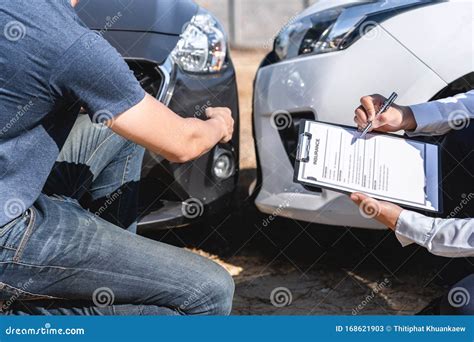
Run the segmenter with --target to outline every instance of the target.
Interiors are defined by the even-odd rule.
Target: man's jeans
[[[230,314],[234,287],[232,277],[218,264],[188,251],[138,236],[134,232],[136,228],[136,191],[144,149],[115,134],[106,127],[92,124],[87,115],[80,115],[60,155],[41,196],[25,214],[0,228],[0,295],[1,309],[4,314],[129,315]]]

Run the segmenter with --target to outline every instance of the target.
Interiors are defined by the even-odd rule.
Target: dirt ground
[[[391,232],[322,226],[280,218],[269,221],[269,217],[257,211],[249,194],[249,188],[255,178],[255,156],[251,131],[251,116],[252,84],[257,68],[265,53],[258,50],[234,51],[232,55],[237,72],[240,100],[241,130],[241,180],[235,206],[231,213],[214,218],[210,222],[192,227],[159,232],[152,238],[185,247],[210,258],[227,268],[234,278],[236,285],[233,315],[310,315],[333,314],[394,314],[407,315],[416,313],[434,298],[442,294],[446,285],[461,275],[469,266],[462,260],[450,260],[429,255],[425,250],[417,246],[402,248]]]

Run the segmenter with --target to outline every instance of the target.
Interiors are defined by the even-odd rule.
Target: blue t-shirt
[[[129,68],[117,51],[97,33],[91,31],[81,22],[68,0],[17,0],[0,2],[0,227],[17,217],[34,203],[39,196],[61,148],[70,132],[81,107],[85,107],[93,121],[102,122],[124,112],[142,100],[145,93]]]

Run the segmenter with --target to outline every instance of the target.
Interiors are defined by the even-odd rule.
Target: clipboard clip
[[[309,160],[310,143],[312,136],[312,134],[308,132],[305,132],[300,134],[298,142],[297,152],[296,156],[296,160],[300,162],[308,162]]]

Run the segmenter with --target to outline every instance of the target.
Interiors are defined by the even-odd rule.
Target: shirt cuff
[[[395,233],[397,238],[402,245],[402,246],[406,246],[412,243],[416,243],[420,245],[425,247],[433,228],[434,219],[420,214],[412,211],[404,210],[400,214],[395,229]]]
[[[404,132],[409,136],[426,135],[432,135],[436,128],[439,124],[443,123],[443,118],[436,103],[434,102],[429,102],[410,106],[417,124],[416,130],[412,131],[408,131]]]

